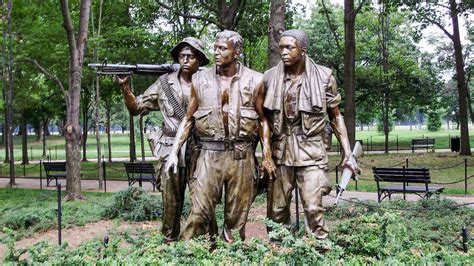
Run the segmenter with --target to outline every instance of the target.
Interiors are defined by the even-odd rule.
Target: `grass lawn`
[[[398,140],[398,150],[411,150],[411,139],[428,138],[426,137],[435,139],[434,149],[448,149],[449,147],[450,137],[460,136],[460,130],[449,130],[443,129],[437,132],[431,132],[427,130],[423,130],[415,129],[411,130],[407,129],[399,129],[389,133],[389,150],[397,150],[397,138]],[[356,140],[363,140],[363,148],[366,150],[384,150],[384,144],[385,138],[384,134],[373,130],[356,131]],[[474,148],[474,137],[471,133],[470,138],[470,142],[471,148]],[[332,142],[335,147],[337,141],[334,136]]]
[[[459,130],[449,130],[443,129],[437,132],[432,132],[422,129],[416,129],[410,130],[405,128],[401,128],[391,132],[389,136],[389,149],[393,151],[397,149],[397,137],[398,139],[398,150],[411,150],[411,139],[418,138],[435,138],[435,149],[448,149],[450,137],[459,136]],[[363,141],[363,146],[364,150],[384,150],[384,135],[374,130],[356,131],[356,139]],[[46,156],[50,156],[53,160],[65,160],[65,142],[64,138],[58,135],[52,135],[47,137],[46,146]],[[129,134],[112,134],[111,138],[112,152],[112,158],[129,157]],[[28,136],[28,155],[30,159],[37,160],[44,159],[41,142],[36,141],[36,136]],[[95,135],[90,134],[87,140],[87,158],[97,158],[97,153]],[[15,160],[21,160],[21,136],[14,136]],[[106,135],[101,135],[102,154],[108,157],[107,140]],[[141,157],[141,150],[139,134],[136,134],[136,147],[137,157]],[[145,139],[144,144],[145,156],[148,157],[152,156],[148,143]],[[333,136],[332,141],[333,151],[337,150],[337,139]],[[3,161],[4,155],[4,147],[0,145],[0,161]],[[471,147],[474,147],[474,137],[471,133]]]
[[[37,160],[44,159],[48,156],[53,160],[65,160],[65,138],[58,135],[52,135],[47,137],[46,146],[46,156],[43,156],[42,143],[37,141],[36,140],[36,136],[28,136],[28,153],[29,159]],[[112,158],[118,158],[129,157],[129,134],[112,134],[111,138],[112,154]],[[87,141],[87,158],[91,159],[93,158],[97,158],[97,152],[95,135],[89,135]],[[21,160],[22,153],[21,152],[21,136],[14,136],[14,146],[15,160]],[[101,154],[108,157],[107,138],[105,134],[101,134]],[[137,157],[141,157],[141,149],[139,137],[139,133],[136,136],[136,149]],[[148,142],[145,138],[144,144],[145,156],[147,157],[152,156]],[[5,152],[3,144],[0,148],[0,161],[3,161]],[[81,146],[81,155],[83,150]]]

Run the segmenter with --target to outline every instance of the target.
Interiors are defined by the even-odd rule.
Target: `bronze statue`
[[[201,66],[207,65],[209,61],[204,52],[202,42],[194,37],[186,37],[171,50],[172,59],[180,64],[180,71],[163,75],[141,95],[135,97],[131,91],[127,76],[117,78],[122,90],[125,103],[131,114],[135,115],[144,114],[156,110],[161,110],[163,117],[163,127],[148,140],[152,143],[153,154],[161,161],[157,170],[161,178],[162,195],[163,203],[162,226],[161,230],[167,242],[177,240],[180,230],[180,218],[182,213],[186,183],[190,174],[191,158],[193,154],[192,148],[195,144],[192,138],[187,139],[187,145],[182,146],[178,163],[179,169],[172,178],[165,178],[163,165],[170,151],[179,125],[187,109],[191,96],[191,79]],[[218,227],[214,218],[213,226]],[[192,184],[190,190],[192,194]]]
[[[270,183],[267,198],[267,217],[275,222],[290,225],[291,221],[290,212],[290,205],[292,194],[295,186],[299,189],[305,214],[305,231],[309,234],[313,234],[318,239],[325,239],[329,233],[323,217],[322,197],[330,192],[331,188],[327,177],[328,159],[323,140],[324,129],[328,115],[330,123],[344,151],[344,155],[342,163],[343,167],[348,167],[354,172],[358,171],[358,166],[350,162],[351,150],[343,118],[338,107],[341,97],[337,90],[336,82],[330,69],[316,64],[307,54],[308,38],[305,32],[298,30],[289,30],[282,33],[279,43],[281,61],[276,66],[265,72],[262,83],[258,89],[258,94],[263,94],[264,101],[258,103],[268,117],[272,135],[271,139],[273,158],[277,166],[276,177]]]
[[[208,233],[212,235],[211,224],[222,188],[224,193],[225,213],[223,235],[224,241],[233,242],[232,230],[237,230],[241,238],[245,239],[245,226],[248,214],[256,188],[257,174],[254,154],[256,141],[263,128],[270,129],[263,118],[263,112],[257,112],[255,103],[257,99],[256,86],[261,82],[262,74],[247,68],[237,60],[242,51],[243,45],[243,39],[237,32],[225,30],[217,34],[214,48],[215,66],[207,70],[201,71],[192,77],[192,94],[187,115],[180,124],[173,147],[166,165],[168,171],[177,171],[178,160],[177,156],[181,147],[186,140],[191,129],[194,125],[199,136],[202,147],[193,176],[194,184],[192,198],[192,208],[186,224],[181,233],[180,239],[186,240]],[[271,158],[268,132],[267,137],[264,141],[265,167],[271,174],[275,170]]]

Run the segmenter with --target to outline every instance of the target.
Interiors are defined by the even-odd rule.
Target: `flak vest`
[[[238,74],[232,79],[229,91],[229,102],[228,121],[229,137],[225,140],[225,134],[221,98],[222,90],[220,76],[216,74],[216,66],[193,75],[193,86],[197,95],[199,109],[193,114],[197,133],[202,141],[225,141],[223,140],[252,142],[258,137],[259,117],[255,109],[256,87],[262,78],[262,74],[243,66],[240,62]]]

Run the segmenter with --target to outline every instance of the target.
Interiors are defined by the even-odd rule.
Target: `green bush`
[[[130,187],[124,190],[123,190],[116,194],[111,205],[105,208],[103,212],[103,218],[121,218],[125,220],[135,221],[156,220],[161,216],[161,210],[162,206],[161,199],[148,193],[142,187]]]
[[[437,110],[431,110],[427,112],[427,129],[432,132],[436,132],[440,130],[442,126],[441,115]]]

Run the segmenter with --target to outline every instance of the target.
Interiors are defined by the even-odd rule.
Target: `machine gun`
[[[96,73],[100,75],[133,75],[131,74],[140,75],[152,75],[159,76],[168,73],[174,72],[179,70],[179,64],[160,64],[156,65],[152,64],[108,64],[105,59],[104,63],[91,63],[87,65],[90,67],[96,69]]]

